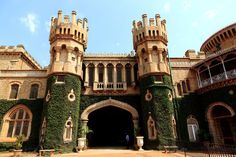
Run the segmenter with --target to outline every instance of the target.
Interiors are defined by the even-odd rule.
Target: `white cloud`
[[[51,31],[50,30],[51,24],[52,23],[47,21],[46,20],[45,25],[47,32]]]
[[[190,9],[192,6],[191,0],[184,0],[183,3],[183,9],[186,10]]]
[[[167,12],[169,12],[171,8],[171,6],[169,2],[166,2],[164,5],[164,10]]]
[[[35,14],[31,13],[27,14],[25,17],[21,17],[20,20],[30,31],[32,33],[34,33],[35,32],[37,27],[38,27],[38,23],[39,23]]]
[[[207,10],[206,13],[205,13],[208,19],[214,19],[217,14],[217,11],[212,9],[211,10]]]

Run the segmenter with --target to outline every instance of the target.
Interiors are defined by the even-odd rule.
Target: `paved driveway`
[[[161,151],[138,151],[128,150],[110,149],[90,149],[83,152],[76,153],[60,154],[55,154],[54,157],[184,157],[184,155],[179,153],[168,153],[166,154]],[[23,153],[23,157],[36,157],[37,155],[38,154],[28,153]],[[0,153],[0,157],[11,157],[13,153]]]

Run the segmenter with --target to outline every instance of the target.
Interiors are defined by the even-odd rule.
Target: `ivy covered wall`
[[[157,147],[161,148],[165,145],[169,145],[170,138],[171,139],[173,139],[173,131],[171,121],[173,113],[174,115],[173,108],[173,104],[171,99],[172,95],[171,84],[170,77],[166,75],[164,75],[162,79],[162,82],[157,82],[156,77],[157,76],[148,76],[144,78],[140,81],[141,97],[142,108],[141,109],[143,120],[143,126],[142,130],[144,134],[144,138],[145,146],[148,149],[156,149]],[[150,140],[148,137],[148,132],[147,123],[149,116],[150,114],[151,116],[155,122],[157,137],[155,140]],[[152,96],[152,100],[147,100],[147,96],[146,95],[148,91],[150,92]],[[170,96],[171,93],[171,98]]]
[[[206,115],[209,105],[210,105],[217,102],[221,102],[226,104],[233,108],[236,113],[236,86],[234,85],[232,86],[227,86],[222,88],[216,89],[203,93],[191,93],[187,95],[186,94],[183,98],[179,98],[174,101],[175,102],[178,115],[177,128],[179,135],[179,139],[184,142],[188,142],[189,140],[187,128],[187,118],[190,114],[191,115],[195,116],[198,122],[200,131],[203,131],[210,136],[209,132],[208,123]],[[236,124],[236,116],[234,119],[235,123],[233,124]],[[233,127],[235,127],[234,131],[236,132],[236,125]],[[212,140],[212,137],[210,137],[210,140]],[[206,140],[204,139],[199,139],[202,140]]]
[[[44,106],[44,115],[46,118],[46,125],[44,141],[43,140],[42,146],[45,148],[60,148],[66,151],[70,151],[74,148],[76,147],[77,138],[78,130],[78,126],[79,114],[80,104],[81,82],[78,76],[70,75],[71,74],[66,74],[64,78],[64,83],[56,83],[57,76],[50,76],[48,79],[47,83],[47,87],[46,94],[49,90],[50,96],[49,101],[45,101]],[[66,121],[67,121],[70,116],[71,116],[73,125],[72,138],[72,142],[66,143],[64,143],[63,136]],[[68,96],[72,89],[73,89],[75,96],[75,100],[73,101],[69,101]]]
[[[23,99],[19,99],[21,100],[8,101],[10,100],[0,100],[0,131],[2,126],[3,120],[3,116],[13,107],[17,105],[22,104],[28,107],[31,111],[33,115],[31,130],[31,132],[28,140],[23,143],[23,149],[25,150],[29,150],[31,151],[37,149],[38,145],[39,137],[40,124],[43,107],[43,99],[29,100]],[[0,151],[2,150],[6,150],[11,148],[15,145],[5,143],[1,143],[0,146]]]

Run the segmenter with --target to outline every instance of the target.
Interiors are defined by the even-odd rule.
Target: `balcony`
[[[201,80],[200,87],[204,87],[209,85],[212,84],[216,83],[217,82],[223,81],[229,79],[236,78],[236,69],[232,69],[232,70],[221,73],[217,75],[212,76],[211,78],[206,79],[202,81]]]
[[[96,91],[111,90],[127,90],[127,83],[125,82],[119,82],[115,83],[111,82],[106,83],[102,82],[97,82],[99,83],[94,82],[93,85],[93,90]]]

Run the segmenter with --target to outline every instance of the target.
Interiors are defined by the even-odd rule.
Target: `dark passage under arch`
[[[115,146],[126,146],[125,136],[127,132],[128,133],[130,137],[130,145],[133,145],[133,134],[134,130],[133,126],[132,115],[127,111],[116,107],[110,106],[109,107],[105,107],[97,110],[91,113],[88,118],[89,119],[88,123],[88,127],[94,132],[88,134],[87,136],[88,140],[88,145],[91,147],[95,147],[100,146],[104,147]]]

